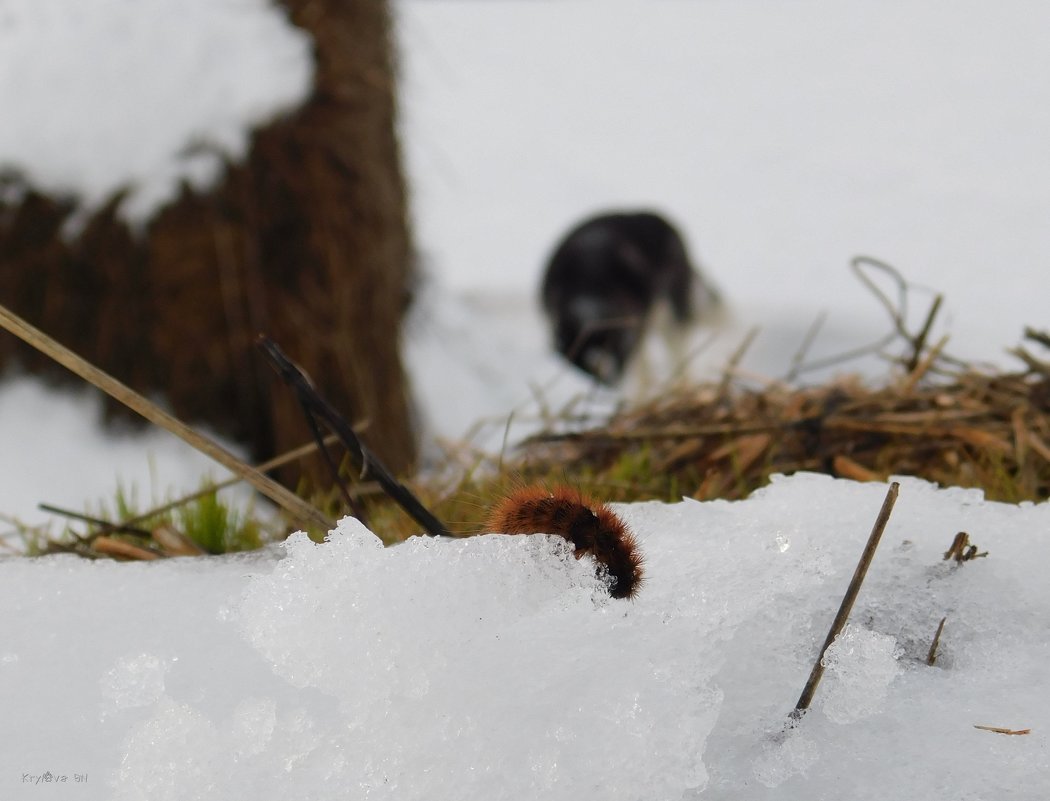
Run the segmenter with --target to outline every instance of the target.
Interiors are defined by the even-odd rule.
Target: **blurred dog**
[[[551,326],[555,347],[566,359],[601,382],[610,385],[618,383],[654,319],[664,308],[670,311],[672,335],[679,334],[696,318],[701,306],[718,302],[717,294],[707,286],[689,259],[681,237],[673,225],[656,213],[646,212],[601,214],[583,222],[569,232],[555,250],[548,263],[542,285],[542,304]]]

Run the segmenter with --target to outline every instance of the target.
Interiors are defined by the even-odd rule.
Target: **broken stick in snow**
[[[845,626],[889,518],[899,490],[899,482],[893,482],[890,486],[865,548],[825,641],[819,653],[803,691],[791,715],[794,720],[799,720],[809,707],[816,688],[824,672],[823,658],[827,650]]]
[[[927,656],[927,665],[933,666],[936,662],[938,648],[947,617],[942,617],[939,624]]]

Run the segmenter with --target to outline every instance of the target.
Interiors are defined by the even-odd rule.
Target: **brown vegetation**
[[[1025,369],[1011,373],[993,373],[941,363],[934,352],[896,382],[874,389],[855,377],[844,377],[819,386],[797,387],[774,383],[753,391],[726,383],[684,389],[638,408],[622,411],[599,428],[537,435],[525,444],[520,457],[530,470],[542,472],[544,465],[558,465],[565,473],[585,476],[616,494],[620,474],[631,473],[634,497],[742,498],[766,483],[771,474],[809,470],[857,480],[885,481],[892,475],[913,475],[946,485],[982,487],[989,498],[1012,501],[1050,498],[1050,362],[1043,362],[1021,347],[1014,352],[1024,361]],[[1028,339],[1050,346],[1046,335],[1029,330]]]
[[[247,161],[228,167],[222,186],[204,195],[185,187],[179,200],[160,212],[140,235],[131,232],[116,214],[120,196],[93,217],[79,235],[66,239],[60,229],[75,209],[69,203],[28,191],[0,204],[0,302],[139,392],[161,392],[181,420],[207,423],[249,446],[258,460],[310,439],[300,409],[254,350],[255,335],[265,331],[304,367],[327,398],[365,431],[361,435],[394,471],[403,471],[414,461],[415,447],[399,354],[399,326],[411,288],[411,260],[404,190],[395,135],[395,109],[386,0],[285,0],[292,21],[313,35],[317,58],[314,95],[297,113],[256,132]],[[0,338],[0,360],[64,377],[49,360],[22,348],[6,336]]]

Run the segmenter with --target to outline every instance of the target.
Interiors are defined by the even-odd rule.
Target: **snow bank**
[[[119,213],[130,222],[141,223],[175,197],[183,180],[199,190],[209,187],[221,176],[224,160],[244,157],[250,130],[301,104],[310,90],[312,78],[311,42],[306,34],[292,26],[271,0],[68,0],[1,0],[0,5],[0,104],[5,122],[0,127],[0,170],[14,170],[35,188],[51,194],[75,196],[84,214],[94,211],[120,189],[130,188]]]
[[[0,730],[0,796],[24,797],[23,777],[68,776],[55,796],[131,799],[348,798],[447,799],[679,799],[1047,797],[1050,787],[1045,736],[1050,724],[1050,595],[1043,580],[1050,507],[985,503],[979,493],[907,480],[846,632],[827,655],[827,676],[810,713],[792,730],[785,725],[885,494],[885,486],[800,475],[781,480],[744,502],[621,505],[647,556],[648,582],[635,602],[611,601],[588,564],[548,537],[483,536],[465,540],[415,539],[388,549],[356,521],[345,519],[323,546],[299,536],[265,554],[120,566],[61,557],[0,561],[0,701],[7,714]],[[957,530],[966,530],[989,556],[960,566],[941,559]],[[938,620],[947,615],[936,667],[924,663]],[[1026,736],[1008,736],[976,730],[974,724],[1033,730]]]

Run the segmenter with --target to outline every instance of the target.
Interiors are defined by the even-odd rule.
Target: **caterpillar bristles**
[[[622,520],[604,503],[594,501],[573,488],[562,486],[529,486],[514,491],[495,506],[487,520],[487,530],[496,533],[516,534],[543,533],[558,535],[573,543],[577,558],[585,554],[591,554],[599,566],[603,566],[612,580],[610,595],[615,598],[633,598],[643,581],[642,558],[633,535]]]

